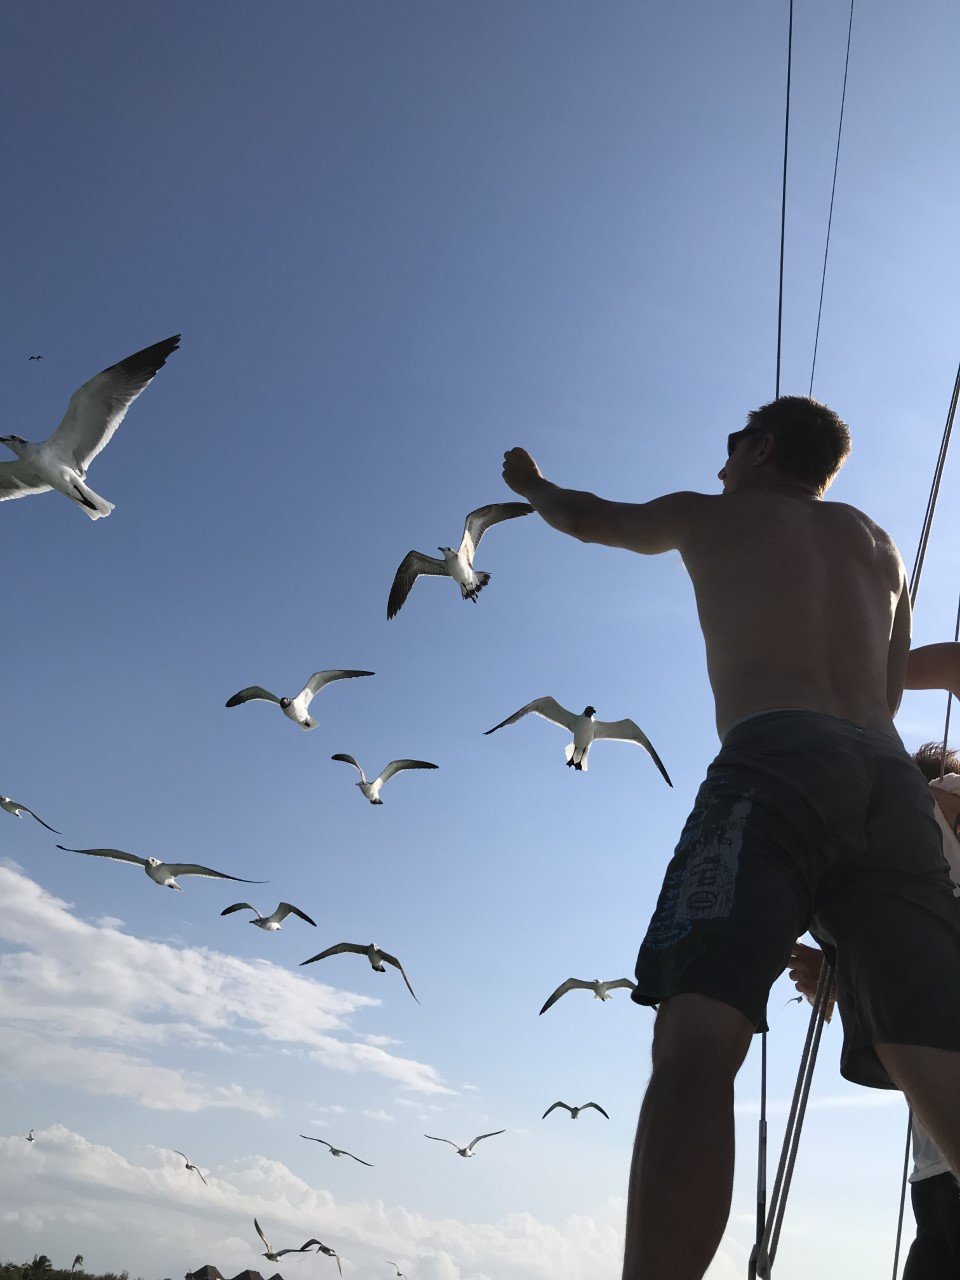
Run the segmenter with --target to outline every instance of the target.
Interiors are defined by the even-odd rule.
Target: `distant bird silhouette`
[[[308,714],[309,707],[315,696],[328,684],[342,679],[372,676],[374,672],[363,670],[327,670],[314,673],[300,692],[293,697],[275,695],[261,686],[255,685],[241,690],[230,698],[225,704],[227,708],[232,708],[253,700],[264,700],[279,705],[284,715],[306,731],[316,728],[318,722]]]
[[[615,989],[622,988],[635,989],[636,983],[626,978],[608,981],[602,981],[598,979],[591,981],[570,978],[560,985],[551,995],[544,1004],[540,1011],[541,1016],[545,1012],[563,996],[572,990],[578,989],[589,990],[593,992],[595,998],[604,1001],[611,999],[609,992]]]
[[[342,1275],[341,1259],[339,1253],[331,1247],[324,1244],[316,1239],[310,1239],[303,1248],[306,1250],[312,1245],[317,1245],[317,1252],[333,1258],[336,1260],[340,1274]]]
[[[324,1139],[307,1135],[300,1134],[301,1138],[323,1144],[328,1147],[331,1155],[335,1157],[348,1156],[357,1162],[369,1167],[375,1167],[369,1162],[365,1161],[343,1149],[338,1149]]]
[[[109,367],[86,382],[73,394],[61,423],[46,440],[31,443],[19,435],[0,436],[0,442],[17,455],[17,461],[0,463],[0,501],[56,490],[77,504],[93,520],[110,515],[115,506],[98,495],[84,482],[89,465],[108,443],[123,420],[130,405],[149,384],[179,344],[179,334],[139,351]]]
[[[459,1147],[454,1141],[429,1135],[423,1135],[428,1139],[446,1143],[454,1147],[460,1156],[466,1158],[471,1157],[475,1154],[473,1149],[481,1140],[504,1133],[506,1130],[501,1130],[479,1135],[464,1147]]]
[[[385,1260],[388,1265],[394,1266],[396,1273],[396,1280],[407,1280],[406,1274],[400,1271],[398,1264],[395,1261]]]
[[[387,616],[390,620],[399,612],[417,578],[422,575],[445,576],[452,578],[460,587],[462,599],[477,602],[477,596],[490,580],[489,573],[475,571],[473,564],[474,555],[486,530],[496,523],[530,514],[534,508],[528,503],[502,503],[488,505],[473,511],[467,515],[459,549],[440,546],[441,560],[411,549],[398,568],[388,597]]]
[[[609,1119],[608,1113],[598,1104],[594,1102],[590,1102],[577,1106],[573,1106],[561,1101],[555,1101],[543,1114],[542,1119],[544,1119],[553,1111],[558,1108],[565,1108],[570,1114],[571,1119],[576,1120],[582,1111],[590,1108],[595,1109],[606,1118]]]
[[[62,834],[42,820],[33,810],[9,797],[0,795],[0,808],[17,817],[21,817],[25,812],[32,817],[41,825],[54,834]]]
[[[196,1172],[206,1187],[208,1185],[201,1171],[195,1164],[191,1163],[188,1157],[183,1152],[176,1149],[172,1149],[180,1156],[184,1159],[186,1170]]]
[[[386,971],[384,965],[389,964],[398,969],[402,976],[410,993],[416,1001],[420,1003],[414,992],[403,966],[397,958],[383,951],[372,943],[367,946],[344,942],[330,947],[301,963],[301,967],[337,954],[356,954],[366,956],[374,970],[382,973]]]
[[[399,772],[407,770],[437,769],[438,765],[419,760],[403,759],[391,761],[374,780],[368,782],[361,766],[353,756],[343,753],[333,754],[330,759],[351,764],[359,772],[360,780],[355,784],[372,805],[383,805],[380,794],[383,785]]]
[[[266,1246],[266,1250],[262,1256],[273,1262],[277,1261],[282,1257],[290,1253],[307,1251],[311,1245],[319,1242],[312,1240],[308,1241],[303,1245],[297,1248],[286,1248],[278,1250],[274,1250],[265,1236],[256,1218],[255,1217],[254,1222],[255,1229],[261,1240]]]
[[[31,1129],[25,1139],[27,1141],[31,1143],[35,1141],[34,1134],[34,1129]]]
[[[28,357],[28,361],[37,361],[41,360],[45,358],[41,353],[37,355],[32,355]]]

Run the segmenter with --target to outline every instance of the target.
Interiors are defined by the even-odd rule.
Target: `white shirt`
[[[945,1173],[950,1172],[950,1167],[931,1137],[921,1126],[914,1115],[911,1122],[914,1168],[909,1180],[912,1183]],[[955,896],[960,896],[960,843],[943,814],[938,803],[935,803],[935,816],[941,830],[944,854],[954,886]],[[930,782],[930,787],[935,793],[938,789],[960,797],[960,774],[947,774],[941,779]]]

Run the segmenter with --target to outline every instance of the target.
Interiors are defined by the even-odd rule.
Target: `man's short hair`
[[[960,773],[960,754],[953,750],[948,748],[944,757],[944,747],[942,742],[927,742],[919,747],[913,755],[914,760],[928,781],[937,781],[943,774]]]
[[[746,430],[753,434],[769,433],[774,439],[774,462],[780,472],[815,488],[818,494],[825,492],[850,452],[851,442],[849,427],[835,412],[812,398],[803,396],[783,396],[749,413]]]

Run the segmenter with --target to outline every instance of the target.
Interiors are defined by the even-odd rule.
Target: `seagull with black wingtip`
[[[31,442],[16,434],[0,436],[0,442],[17,455],[17,461],[0,463],[0,502],[55,490],[74,502],[94,521],[109,515],[115,507],[92,490],[85,482],[88,467],[108,443],[122,422],[131,404],[152,381],[167,359],[179,346],[180,335],[175,335],[133,354],[92,377],[73,393],[61,423],[48,438],[39,442]]]
[[[637,984],[628,978],[606,981],[595,979],[591,981],[569,978],[554,991],[544,1004],[540,1011],[541,1016],[564,995],[573,990],[581,989],[592,991],[595,999],[606,1001],[612,998],[610,991],[621,988],[634,990]]]
[[[266,1247],[266,1251],[262,1255],[270,1261],[276,1262],[282,1257],[291,1253],[308,1251],[309,1247],[315,1243],[320,1243],[314,1240],[307,1241],[305,1244],[297,1248],[286,1248],[278,1250],[274,1250],[265,1236],[256,1218],[254,1218],[254,1225],[258,1235]]]
[[[383,951],[374,944],[366,945],[343,942],[330,947],[301,963],[301,967],[337,954],[354,954],[366,956],[375,972],[386,973],[385,964],[389,964],[399,970],[411,995],[419,1003],[401,962],[394,956]]]
[[[174,863],[165,862],[153,857],[144,858],[121,850],[110,848],[90,848],[78,849],[65,847],[58,844],[57,849],[141,866],[149,878],[159,885],[176,890],[182,890],[182,886],[177,883],[175,877],[188,875],[206,878],[220,879],[253,884],[268,883],[264,881],[249,880],[220,872],[198,864]]]
[[[595,740],[605,739],[637,743],[645,749],[668,785],[672,787],[672,783],[663,764],[648,738],[634,720],[628,718],[613,722],[597,721],[595,708],[588,705],[580,715],[570,712],[551,697],[545,696],[532,701],[487,731],[483,736],[488,736],[500,729],[516,722],[528,714],[534,714],[570,731],[574,740],[565,749],[567,766],[579,771],[587,771],[590,748]]]
[[[363,1160],[344,1149],[338,1149],[324,1139],[307,1135],[300,1134],[301,1138],[319,1143],[324,1145],[328,1148],[331,1155],[335,1157],[347,1156],[357,1162],[369,1167],[374,1167],[371,1163]]]
[[[477,602],[478,594],[490,581],[490,573],[474,570],[473,559],[484,532],[495,524],[533,513],[531,504],[511,502],[490,504],[470,512],[466,518],[459,548],[438,546],[442,560],[411,549],[398,568],[388,598],[387,614],[388,620],[396,616],[418,577],[424,575],[452,578],[460,588],[462,599]]]
[[[44,821],[31,809],[27,806],[21,803],[15,801],[10,797],[0,795],[0,808],[17,817],[21,817],[24,813],[28,814],[44,827],[48,830],[55,834],[62,834]]]
[[[501,1130],[479,1135],[464,1147],[460,1147],[452,1140],[436,1137],[432,1135],[424,1135],[427,1139],[443,1142],[454,1147],[458,1155],[464,1158],[472,1157],[475,1154],[473,1149],[481,1140],[504,1133],[507,1130]]]
[[[275,911],[268,916],[263,916],[255,906],[245,902],[241,902],[230,905],[220,912],[221,916],[225,916],[247,908],[255,913],[255,917],[248,922],[266,931],[279,931],[282,926],[282,921],[292,914],[315,927],[315,921],[294,905],[286,902],[280,902]]]
[[[571,1120],[576,1120],[581,1112],[587,1109],[594,1109],[609,1120],[609,1114],[598,1104],[594,1102],[590,1102],[576,1106],[572,1106],[562,1101],[555,1101],[543,1114],[542,1119],[544,1119],[553,1111],[558,1108],[566,1109],[570,1114]]]
[[[306,731],[317,727],[318,722],[309,715],[309,707],[315,696],[328,684],[344,679],[371,676],[376,673],[364,670],[337,669],[314,672],[300,692],[294,696],[279,696],[258,685],[251,686],[238,691],[224,704],[229,709],[251,701],[261,700],[277,704],[285,716]]]
[[[360,775],[359,781],[355,784],[370,803],[374,805],[383,805],[380,792],[384,784],[398,773],[407,770],[436,769],[440,766],[428,762],[410,759],[392,760],[374,780],[368,781],[361,766],[353,756],[345,753],[332,754],[331,760],[351,764]]]

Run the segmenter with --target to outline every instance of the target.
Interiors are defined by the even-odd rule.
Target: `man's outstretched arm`
[[[602,499],[591,493],[561,488],[545,479],[531,456],[523,448],[513,448],[504,455],[503,478],[510,488],[530,502],[545,521],[559,531],[583,541],[627,549],[644,554],[657,554],[679,548],[702,504],[717,500],[702,494],[683,492],[667,495],[642,504],[614,502]]]
[[[904,687],[908,689],[945,689],[960,699],[960,644],[944,642],[919,647],[911,650],[908,657]]]

